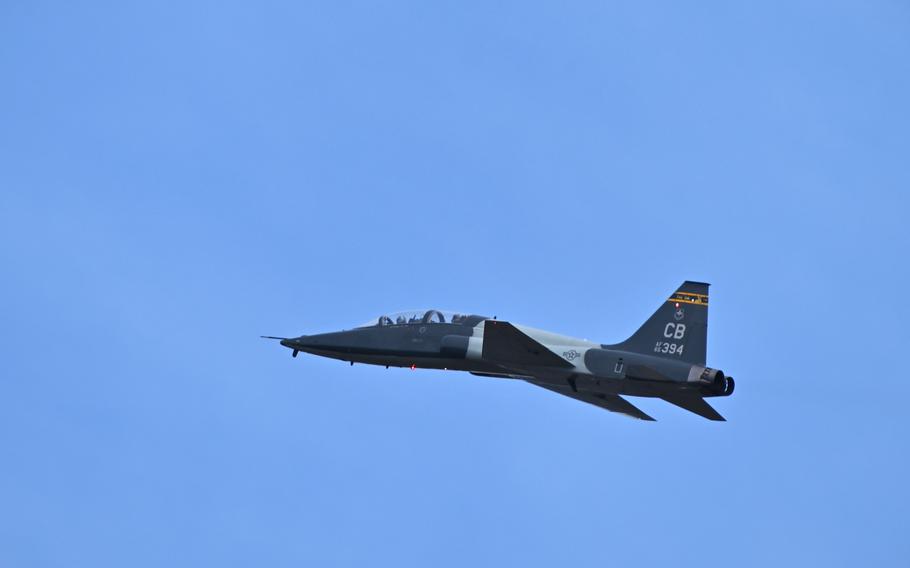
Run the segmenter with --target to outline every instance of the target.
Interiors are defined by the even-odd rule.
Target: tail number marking
[[[672,342],[657,341],[653,352],[658,353],[681,356],[685,345]],[[686,325],[682,323],[675,323],[671,322],[666,324],[663,334],[665,338],[673,340],[681,340],[685,337]]]
[[[682,356],[685,345],[681,344],[657,341],[653,352],[658,353]]]
[[[664,337],[669,338],[677,339],[681,339],[684,337],[686,329],[686,325],[682,323],[671,323],[666,324],[664,332]]]

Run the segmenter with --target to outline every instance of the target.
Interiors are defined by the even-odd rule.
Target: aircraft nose
[[[280,344],[295,351],[311,352],[322,351],[331,351],[340,349],[346,347],[347,343],[339,340],[336,333],[329,333],[327,334],[303,335],[298,337],[288,338],[281,341]]]
[[[313,345],[315,342],[310,340],[309,336],[300,336],[298,337],[285,339],[280,342],[280,344],[286,347],[297,350],[302,350]]]
[[[324,343],[321,339],[321,336],[308,336],[305,335],[297,337],[284,339],[280,343],[281,345],[297,351],[305,351],[309,349],[319,348]]]
[[[308,340],[307,336],[300,336],[300,337],[284,339],[280,341],[281,345],[292,349],[292,356],[296,358],[300,351],[307,351],[311,344]]]

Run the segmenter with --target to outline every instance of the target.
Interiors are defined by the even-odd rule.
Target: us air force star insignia
[[[679,321],[683,319],[685,314],[682,308],[677,308],[677,309],[674,315],[676,321]]]
[[[573,349],[573,350],[568,351],[563,353],[563,355],[567,360],[572,361],[581,355],[579,352]]]

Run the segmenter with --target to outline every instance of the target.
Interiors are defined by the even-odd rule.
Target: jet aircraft
[[[708,283],[685,281],[630,338],[618,344],[600,344],[479,315],[449,313],[433,309],[383,315],[355,329],[289,338],[263,336],[291,349],[294,357],[303,352],[350,362],[386,366],[466,371],[479,376],[523,380],[532,384],[633,418],[650,421],[655,420],[620,395],[658,398],[711,420],[725,420],[704,398],[732,395],[735,381],[722,371],[706,366]]]

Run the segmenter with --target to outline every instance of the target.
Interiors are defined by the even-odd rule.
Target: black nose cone
[[[330,340],[336,334],[317,334],[315,335],[303,335],[298,337],[283,339],[280,344],[295,351],[312,352],[326,350],[332,350],[336,348],[337,341]]]
[[[283,339],[280,343],[281,345],[297,351],[298,350],[305,350],[319,344],[318,340],[311,339],[311,336],[299,336],[299,337]]]

